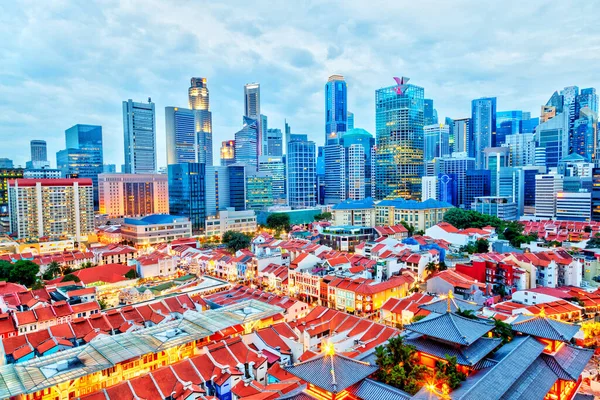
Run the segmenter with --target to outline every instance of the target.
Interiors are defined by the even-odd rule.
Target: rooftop
[[[166,214],[153,214],[155,215],[150,215],[140,218],[124,218],[124,224],[133,225],[145,225],[164,224],[168,224],[178,222],[190,222],[187,218],[179,216],[173,216]]]
[[[400,209],[418,210],[422,210],[436,208],[453,208],[454,206],[449,203],[433,199],[429,199],[421,202],[413,200],[408,200],[401,198],[390,200],[383,200],[376,204],[378,206],[391,206]]]

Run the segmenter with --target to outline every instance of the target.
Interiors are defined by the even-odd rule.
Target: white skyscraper
[[[556,196],[558,192],[562,192],[563,186],[564,176],[557,174],[542,174],[536,175],[535,206],[535,217],[539,219],[546,220],[552,219],[556,217]]]
[[[155,114],[155,105],[149,97],[148,103],[142,103],[134,102],[130,99],[127,101],[123,101],[124,152],[125,168],[125,173],[155,173],[157,168],[156,157],[156,137]]]
[[[366,158],[364,145],[358,144],[352,144],[348,149],[348,163],[347,167],[348,175],[348,189],[347,198],[354,200],[362,200],[365,198],[366,170]]]
[[[437,176],[424,176],[422,179],[422,197],[421,201],[425,201],[431,199],[437,200],[437,191],[438,181]]]

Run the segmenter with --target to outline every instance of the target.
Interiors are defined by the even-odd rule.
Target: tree
[[[85,262],[81,264],[81,269],[85,269],[90,268],[94,266],[94,264],[92,264],[92,263],[88,261],[89,262]]]
[[[0,279],[3,280],[9,280],[10,272],[13,268],[13,264],[7,261],[1,260],[0,261]]]
[[[27,260],[19,260],[13,264],[12,268],[9,275],[9,281],[19,283],[28,287],[32,286],[36,281],[40,270],[39,265],[31,261]]]
[[[472,319],[479,319],[473,310],[462,310],[459,308],[456,312],[456,314],[465,318]]]
[[[100,306],[101,310],[105,310],[108,306],[105,299],[100,299],[99,298],[98,303]]]
[[[435,263],[431,261],[426,265],[425,270],[430,274],[432,274],[438,271],[438,267]]]
[[[407,223],[406,221],[402,220],[399,222],[406,228],[408,232],[408,236],[413,236],[415,229],[413,225]]]
[[[417,316],[413,316],[411,320],[411,323],[417,322],[423,319],[424,317],[425,319],[425,315],[415,315]]]
[[[67,282],[71,281],[76,283],[82,281],[76,275],[72,274],[67,274],[62,278],[61,283],[63,282]]]
[[[61,274],[61,268],[60,264],[55,261],[52,261],[52,262],[48,264],[43,275],[43,279],[45,280],[49,280],[53,279],[59,275]]]
[[[288,214],[284,213],[275,213],[267,216],[267,227],[274,230],[278,231],[283,230],[289,230],[290,222],[290,218]]]
[[[378,379],[386,384],[396,387],[409,393],[414,394],[422,387],[424,378],[427,371],[427,367],[419,364],[417,352],[415,347],[404,343],[404,339],[400,336],[392,338],[383,346],[379,346],[375,349],[376,359],[376,364],[380,367],[376,374]]]
[[[448,269],[448,268],[444,261],[440,261],[438,265],[438,271],[443,271]]]
[[[330,212],[322,212],[324,213],[317,214],[314,216],[314,220],[318,222],[319,221],[327,220],[331,220],[332,218],[332,213]]]
[[[132,268],[132,269],[128,271],[125,275],[126,278],[130,279],[134,279],[138,277],[138,275],[135,269],[136,268]]]
[[[250,238],[246,235],[242,233],[233,231],[227,231],[223,234],[222,241],[231,252],[234,253],[242,249],[248,248],[250,244]]]
[[[480,213],[475,211],[456,208],[452,208],[445,213],[443,221],[449,223],[459,229],[474,228],[481,228],[488,225],[497,228],[502,225],[503,221],[496,217]]]
[[[492,331],[493,336],[502,339],[502,344],[505,344],[512,340],[514,333],[510,325],[498,319],[493,318],[494,322],[494,328]]]
[[[445,384],[451,389],[457,389],[466,378],[466,374],[458,370],[457,362],[457,358],[454,356],[445,355],[445,361],[439,360],[436,363],[435,370],[435,374],[436,382],[440,382],[441,384]]]
[[[480,238],[474,243],[470,243],[461,247],[459,251],[464,252],[471,254],[478,253],[487,253],[489,250],[489,243],[486,239],[482,238]]]
[[[584,227],[584,232],[589,233],[593,232],[592,231],[592,229],[590,225]]]

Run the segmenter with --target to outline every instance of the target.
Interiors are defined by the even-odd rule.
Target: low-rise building
[[[189,218],[180,216],[175,216],[160,214],[156,214],[136,219],[134,218],[125,218],[121,228],[123,240],[132,244],[136,247],[146,247],[155,244],[172,241],[176,239],[191,237],[192,233],[191,224]]]
[[[503,220],[518,220],[518,209],[517,204],[508,197],[498,196],[482,196],[480,197],[475,197],[474,201],[471,205],[471,209],[480,213],[497,217]]]
[[[376,226],[391,226],[399,224],[404,221],[404,222],[413,226],[417,230],[423,231],[443,221],[444,214],[453,207],[451,204],[441,201],[430,199],[420,202],[413,200],[407,200],[400,198],[392,200],[383,200],[375,205],[376,217]]]
[[[374,200],[369,197],[362,200],[353,200],[349,199],[337,204],[332,207],[332,221],[334,226],[352,226],[375,227],[375,211]]]
[[[257,231],[257,220],[255,210],[236,211],[233,207],[226,210],[219,211],[216,216],[208,216],[205,225],[205,236],[221,236],[228,231],[234,231],[244,233],[253,233]]]
[[[105,246],[92,248],[91,250],[94,255],[96,264],[98,265],[111,264],[127,264],[129,260],[133,259],[137,256],[138,252],[135,248],[125,245],[112,244]]]
[[[143,279],[157,277],[170,277],[176,274],[177,268],[177,257],[173,256],[157,251],[150,254],[141,256],[128,262],[129,264],[135,266],[138,276]]]
[[[340,251],[354,251],[355,246],[356,246],[362,242],[369,241],[374,239],[374,228],[370,227],[354,226],[331,226],[324,229],[321,235],[320,243]]]

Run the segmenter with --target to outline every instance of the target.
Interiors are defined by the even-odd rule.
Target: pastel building
[[[105,214],[111,217],[122,217],[126,216],[131,217],[142,216],[152,214],[169,214],[169,196],[168,179],[167,175],[161,174],[145,174],[137,173],[135,174],[100,174],[98,178],[99,186],[100,214]]]
[[[175,216],[160,214],[146,216],[141,218],[125,218],[121,228],[123,240],[130,242],[137,247],[143,247],[159,243],[172,241],[178,239],[191,237],[192,233],[192,228],[189,218],[179,216]]]

